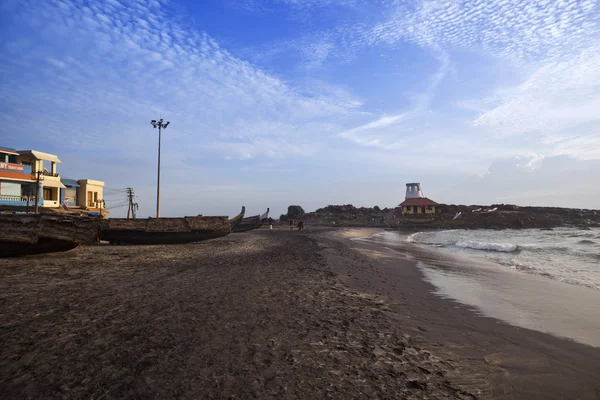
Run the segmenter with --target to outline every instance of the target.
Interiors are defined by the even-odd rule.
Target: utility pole
[[[133,189],[129,187],[127,189],[128,200],[128,204],[127,219],[130,219],[132,209],[133,199]]]
[[[128,187],[130,188],[127,188],[128,202],[128,208],[127,217],[129,220],[130,216],[133,216],[133,219],[137,218],[136,217],[136,211],[138,208],[138,204],[133,202],[133,197],[135,194],[133,188]]]
[[[151,123],[155,129],[157,126],[159,130],[158,153],[158,164],[157,185],[157,205],[156,218],[160,218],[160,166],[161,144],[161,130],[166,129],[170,122],[163,123],[162,117],[159,121],[151,120]]]
[[[29,208],[30,200],[32,192],[32,191],[29,187],[26,192],[26,212],[28,215],[29,211]]]
[[[36,182],[36,186],[35,205],[35,214],[38,214],[39,210],[38,206],[39,200],[39,192],[40,178],[42,173],[41,169],[40,171],[37,171],[36,176],[37,174]]]
[[[97,206],[99,210],[100,217],[104,217],[102,215],[102,208],[104,207],[106,209],[105,201],[104,199],[101,199],[97,200]]]

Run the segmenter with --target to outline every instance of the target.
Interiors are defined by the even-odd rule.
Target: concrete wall
[[[41,191],[43,197],[44,188],[45,190],[49,189],[51,192],[51,197],[48,199],[44,197],[43,202],[43,206],[46,207],[52,208],[56,208],[60,206],[60,195],[59,188],[51,187],[44,187]]]
[[[19,164],[20,163],[26,162],[31,164],[31,173],[33,174],[37,173],[37,171],[43,170],[43,162],[42,160],[38,160],[34,157],[29,155],[19,155],[18,160]]]
[[[84,180],[79,180],[78,182],[80,186],[77,191],[77,204],[78,206],[90,209],[97,209],[98,205],[95,201],[95,199],[99,200],[103,200],[103,192],[104,182],[86,179]],[[91,191],[91,197],[92,203],[90,204],[88,200],[88,195]]]
[[[62,189],[61,192],[61,204],[65,204],[68,206],[72,207],[77,206],[77,192],[76,188],[71,188],[67,187],[66,189]]]

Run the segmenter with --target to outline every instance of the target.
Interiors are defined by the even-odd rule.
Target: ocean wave
[[[510,253],[518,250],[518,246],[514,244],[487,243],[483,242],[473,241],[465,241],[463,242],[457,242],[454,246],[461,248],[465,248],[478,250],[491,251],[506,252]]]
[[[494,260],[495,263],[512,269],[520,272],[538,276],[573,285],[585,287],[600,291],[600,285],[584,275],[577,277],[559,276],[552,273],[529,264],[514,258],[509,260]]]
[[[577,243],[580,244],[597,244],[594,241],[585,239],[583,240],[581,240]]]
[[[423,232],[418,232],[410,235],[405,239],[407,242],[414,243],[416,242],[416,236],[422,233]]]

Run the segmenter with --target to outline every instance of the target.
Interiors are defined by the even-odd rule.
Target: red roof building
[[[406,215],[419,214],[435,214],[438,203],[428,198],[423,196],[420,183],[407,183],[406,195],[405,200],[398,206],[402,208],[402,213]]]
[[[420,198],[413,198],[407,199],[398,206],[404,207],[402,206],[427,206],[431,205],[435,206],[440,204],[426,197],[422,197]]]

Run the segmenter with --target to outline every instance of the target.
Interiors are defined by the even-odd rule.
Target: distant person
[[[304,223],[301,219],[298,223],[298,229],[299,231],[303,231],[304,225]]]
[[[272,232],[273,230],[273,220],[270,216],[268,223],[269,221],[269,231]]]
[[[291,218],[289,222],[290,230],[291,231],[292,231],[294,226],[294,220],[292,219]]]

